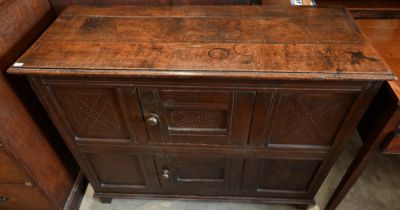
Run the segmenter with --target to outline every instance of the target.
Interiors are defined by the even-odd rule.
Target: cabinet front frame
[[[359,93],[338,131],[333,141],[332,147],[328,150],[296,148],[297,149],[279,148],[260,148],[250,145],[246,147],[224,146],[210,146],[198,145],[197,149],[204,149],[208,148],[217,151],[221,151],[221,154],[227,154],[231,153],[248,158],[247,154],[253,154],[258,157],[268,157],[281,156],[299,158],[323,159],[324,160],[319,169],[316,173],[307,194],[314,196],[320,185],[325,178],[331,167],[342,149],[351,130],[356,124],[380,86],[382,82],[352,81],[277,81],[273,80],[269,81],[254,80],[256,81],[220,80],[200,80],[194,79],[185,81],[176,79],[120,78],[93,78],[89,79],[80,77],[63,77],[29,76],[30,83],[58,129],[67,145],[80,165],[90,182],[94,184],[95,191],[98,196],[107,195],[106,191],[103,195],[101,189],[95,186],[100,186],[93,174],[88,163],[82,156],[82,152],[90,150],[112,150],[118,148],[123,148],[128,150],[134,148],[146,150],[148,148],[162,151],[173,150],[178,151],[192,146],[172,145],[166,145],[158,144],[154,145],[144,144],[139,142],[135,144],[117,143],[102,143],[101,145],[91,142],[76,142],[71,136],[70,131],[62,112],[55,105],[54,98],[50,95],[46,86],[51,85],[86,85],[103,87],[124,88],[172,88],[170,87],[205,89],[244,91],[271,92],[278,90],[283,91],[309,91],[316,87],[325,91],[342,91],[359,92]]]

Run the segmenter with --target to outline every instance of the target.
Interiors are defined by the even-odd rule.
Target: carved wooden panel
[[[160,121],[158,125],[154,126],[147,126],[151,142],[198,144],[236,144],[243,145],[247,144],[248,137],[251,121],[252,107],[255,97],[255,92],[247,92],[239,93],[227,91],[189,90],[145,90],[143,88],[140,92],[142,106],[145,116],[156,114]],[[242,132],[237,132],[236,128],[240,128]]]
[[[93,171],[98,183],[101,187],[112,188],[142,189],[149,188],[153,186],[157,186],[158,180],[155,181],[150,178],[156,174],[154,163],[146,157],[141,155],[118,153],[120,154],[112,153],[94,153],[92,154],[86,154],[87,160]]]
[[[295,144],[318,145],[330,145],[337,130],[355,99],[355,95],[351,94],[319,93],[289,93],[281,93],[277,103],[277,110],[275,113],[274,121],[272,123],[273,128],[269,140],[269,144]]]
[[[212,110],[208,111],[200,110],[184,110],[168,109],[167,112],[168,126],[169,124],[170,128],[175,130],[188,128],[203,129],[226,129],[227,125],[227,111],[218,111]]]
[[[54,87],[52,89],[55,97],[71,126],[78,140],[98,140],[105,139],[129,141],[129,135],[128,130],[125,124],[123,115],[116,93],[116,89],[98,88],[90,88]]]
[[[243,184],[242,188],[253,193],[268,193],[272,194],[277,193],[293,195],[304,195],[306,194],[315,175],[321,163],[321,160],[300,160],[278,159],[246,159],[245,162]]]
[[[316,90],[312,90],[312,92],[282,92],[276,94],[272,108],[269,101],[261,102],[256,105],[256,110],[261,109],[260,106],[266,109],[258,115],[255,115],[253,122],[265,122],[265,130],[251,140],[258,141],[267,147],[295,147],[300,145],[308,147],[329,147],[334,139],[335,135],[344,119],[354,102],[358,94],[354,92],[341,93],[333,92],[324,92]],[[262,94],[256,96],[261,99],[264,98]],[[265,100],[271,100],[268,96]]]
[[[243,161],[239,158],[233,158],[210,155],[206,154],[202,155],[191,155],[187,154],[183,155],[175,154],[167,154],[169,155],[157,156],[156,160],[157,168],[159,175],[162,188],[170,189],[174,191],[192,191],[196,189],[202,189],[203,192],[219,192],[238,189],[243,166]],[[167,170],[170,176],[168,179],[163,178],[163,173]]]

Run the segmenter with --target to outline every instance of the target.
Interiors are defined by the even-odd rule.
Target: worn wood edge
[[[313,151],[274,150],[247,149],[239,148],[234,149],[224,148],[209,148],[201,147],[203,148],[195,147],[185,148],[185,151],[180,150],[178,145],[170,146],[131,146],[127,145],[111,146],[107,146],[107,147],[95,145],[81,144],[80,147],[80,152],[89,154],[94,153],[114,152],[117,153],[121,152],[126,153],[144,154],[145,153],[157,154],[162,153],[162,154],[167,153],[185,154],[190,153],[191,155],[195,154],[200,155],[206,155],[212,153],[213,155],[218,156],[218,152],[222,152],[227,155],[231,156],[240,157],[263,158],[280,159],[303,160],[324,160],[328,152],[319,150]]]
[[[388,81],[387,83],[390,88],[390,90],[389,90],[395,99],[397,103],[398,106],[400,106],[400,88],[396,81]]]
[[[202,195],[194,195],[172,194],[150,194],[122,193],[114,194],[116,193],[95,192],[93,197],[100,198],[135,198],[158,199],[168,199],[189,200],[187,201],[194,200],[200,200],[198,199],[217,202],[226,201],[238,202],[247,203],[258,202],[256,203],[277,204],[311,204],[315,203],[314,199],[310,199],[304,198],[305,199],[291,198],[275,198],[257,197],[253,197],[249,196],[249,197],[231,195],[233,196],[224,196]]]
[[[395,78],[392,80],[397,80],[397,76],[394,72],[390,66],[391,65],[388,65],[386,61],[375,48],[371,43],[370,41],[364,32],[365,31],[362,31],[356,22],[354,16],[351,21],[352,21],[353,25],[354,23],[356,27],[359,32],[364,39],[365,41],[366,39],[367,43],[370,47],[372,51],[374,51],[375,54],[378,55],[378,56],[381,61],[383,65],[387,70],[391,72],[391,73]],[[350,10],[348,8],[347,11],[350,16],[352,15]],[[390,80],[389,78],[388,80]]]
[[[395,155],[400,154],[400,150],[399,152],[392,152],[387,150],[387,148],[390,144],[395,136],[395,132],[392,132],[392,133],[388,135],[381,145],[380,148],[383,154]]]
[[[400,17],[400,8],[348,8],[354,19],[399,19]]]
[[[82,171],[80,171],[77,176],[76,178],[73,186],[68,197],[64,207],[63,210],[78,210],[81,203],[83,199],[86,189],[88,182]]]
[[[166,16],[170,18],[173,17],[201,17],[197,12],[204,12],[203,17],[216,17],[215,13],[219,12],[223,12],[223,10],[218,10],[211,13],[208,9],[213,8],[237,9],[245,7],[257,9],[258,8],[264,8],[267,10],[276,9],[280,9],[303,10],[299,8],[316,9],[318,8],[323,9],[339,9],[344,11],[346,7],[339,5],[315,6],[308,6],[306,5],[301,7],[288,5],[271,5],[254,4],[250,5],[217,5],[219,6],[211,5],[147,5],[119,5],[101,6],[79,5],[71,5],[66,8],[60,13],[59,17],[74,16],[101,16],[101,13],[92,12],[91,14],[83,15],[78,15],[81,9],[95,8],[98,10],[103,10],[103,12],[109,12],[108,16],[113,16],[112,13],[116,14],[121,13],[110,10],[113,9],[120,9],[125,10],[122,12],[132,12],[138,9],[153,9],[158,10],[168,8],[172,8],[181,9],[185,12],[184,15],[170,16]],[[231,17],[236,16],[243,16],[242,14],[229,13],[231,14],[227,15],[225,11],[225,15],[216,15],[219,16],[227,16]],[[189,14],[186,8],[194,8],[199,10]],[[323,15],[326,17],[332,17],[345,16],[345,14],[339,14],[335,15]],[[253,14],[244,16],[268,16],[267,14],[261,15],[257,15]],[[154,15],[138,15],[142,17],[147,16],[157,17]],[[127,17],[132,16],[125,14],[121,16]],[[163,16],[156,16],[161,17]]]
[[[344,80],[369,81],[374,80],[379,81],[394,80],[398,79],[393,72],[379,73],[339,73],[319,72],[315,72],[304,74],[304,72],[282,72],[272,71],[266,72],[244,71],[230,71],[210,70],[212,71],[204,70],[199,70],[195,71],[189,70],[154,70],[132,69],[104,69],[100,70],[92,69],[55,69],[33,68],[16,68],[12,67],[7,70],[8,74],[29,75],[63,76],[109,76],[132,77],[154,77],[177,78],[212,78],[216,77],[230,79],[261,79],[270,80],[274,79],[287,80]]]

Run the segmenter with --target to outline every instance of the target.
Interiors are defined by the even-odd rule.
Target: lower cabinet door
[[[244,169],[242,187],[242,191],[247,192],[253,195],[259,195],[271,197],[277,196],[282,197],[306,197],[310,195],[309,190],[316,174],[319,169],[322,162],[321,160],[303,160],[295,159],[297,160],[287,159],[246,159],[244,165]]]
[[[124,191],[145,191],[159,189],[159,182],[153,156],[140,154],[119,152],[111,152],[109,153],[91,153],[85,155],[86,160],[89,164],[92,176],[87,178],[92,180],[93,187],[99,189],[104,192],[115,191],[121,192]]]
[[[175,191],[178,193],[203,194],[232,193],[239,191],[241,178],[243,167],[243,159],[239,158],[232,158],[220,156],[216,156],[205,154],[198,155],[192,154],[169,154],[156,156],[155,160],[160,182],[162,188],[168,191]]]

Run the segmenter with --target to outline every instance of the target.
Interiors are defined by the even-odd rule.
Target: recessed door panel
[[[88,161],[94,176],[97,182],[101,187],[113,189],[151,189],[159,186],[154,161],[150,156],[132,154],[102,153],[91,153],[86,155],[87,161]]]
[[[147,90],[143,89],[139,91],[149,137],[151,142],[182,144],[204,144],[227,145],[233,144],[238,145],[243,145],[247,144],[252,114],[252,110],[255,97],[255,92],[242,92],[195,90],[183,90],[179,89],[173,90]]]
[[[335,92],[323,91],[317,89],[308,91],[296,91],[276,92],[271,102],[270,94],[266,93],[257,94],[255,110],[252,126],[256,128],[252,130],[250,142],[251,145],[273,148],[277,148],[328,149],[332,144],[335,136],[357,97],[359,93],[350,91]]]
[[[243,167],[243,161],[239,158],[222,157],[210,155],[189,155],[167,154],[169,155],[157,156],[156,161],[161,187],[174,191],[191,192],[197,194],[215,192],[225,192],[238,190]]]
[[[244,174],[242,185],[242,190],[257,194],[267,194],[273,196],[274,194],[278,194],[290,196],[306,196],[314,177],[323,161],[317,160],[301,160],[279,159],[245,159]]]
[[[71,134],[75,140],[83,142],[147,142],[147,135],[139,102],[135,89],[123,88],[102,87],[76,84],[71,83],[67,85],[52,85],[47,87],[50,89],[56,105],[66,122]]]

